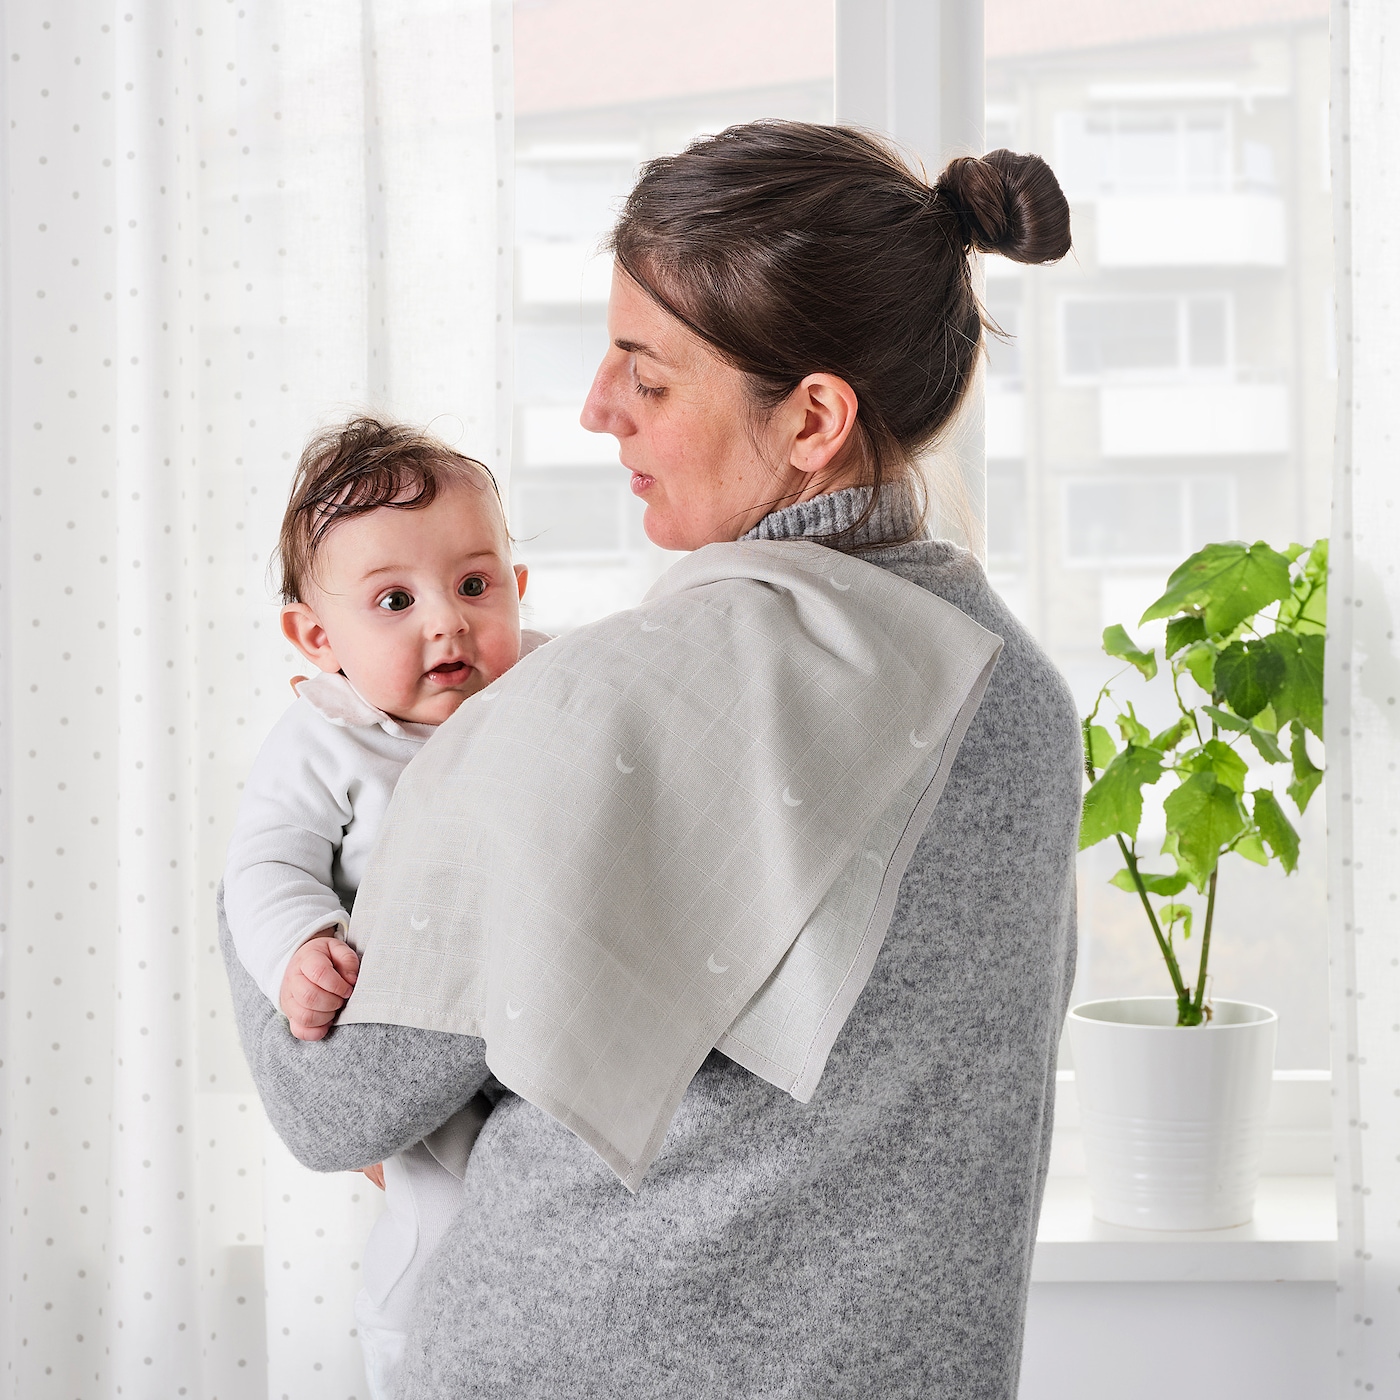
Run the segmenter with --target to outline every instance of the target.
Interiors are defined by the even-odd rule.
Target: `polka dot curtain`
[[[1400,206],[1400,95],[1393,80],[1400,42],[1400,10],[1389,0],[1342,0],[1333,7],[1334,80],[1332,106],[1340,374],[1338,454],[1334,499],[1327,722],[1334,1076],[1339,1208],[1339,1346],[1342,1394],[1400,1395],[1400,860],[1400,620]]]
[[[350,1306],[377,1193],[361,1176],[317,1177],[296,1166],[266,1128],[236,1045],[214,936],[213,897],[242,777],[260,739],[285,704],[295,663],[279,636],[268,559],[299,444],[317,424],[365,406],[423,422],[504,471],[509,423],[509,5],[501,0],[23,0],[0,7],[5,62],[0,302],[0,558],[0,998],[1,1156],[0,1394],[34,1400],[104,1397],[329,1400],[366,1395]]]

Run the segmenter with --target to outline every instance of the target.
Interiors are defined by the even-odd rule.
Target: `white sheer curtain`
[[[1400,937],[1400,643],[1400,283],[1400,95],[1393,80],[1400,41],[1400,9],[1390,0],[1333,0],[1333,143],[1338,241],[1339,416],[1333,523],[1327,723],[1333,1033],[1339,1208],[1339,1347],[1342,1394],[1400,1395]]]
[[[4,1083],[0,1393],[34,1400],[97,1396],[340,1397],[365,1394],[350,1312],[360,1244],[378,1201],[362,1177],[317,1178],[295,1166],[266,1131],[235,1042],[214,938],[213,893],[241,777],[261,736],[287,700],[292,662],[278,634],[266,569],[291,465],[312,426],[361,406],[424,421],[500,469],[509,460],[510,60],[508,0],[314,0],[240,7],[240,0],[74,0],[60,6],[4,0],[0,345],[3,567],[0,577],[0,1070]]]

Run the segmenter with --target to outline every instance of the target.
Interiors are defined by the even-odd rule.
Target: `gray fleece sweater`
[[[902,886],[888,937],[810,1104],[801,1104],[713,1051],[692,1081],[659,1156],[635,1197],[567,1128],[490,1080],[479,1039],[377,1024],[342,1026],[318,1044],[296,1041],[223,940],[244,1047],[271,1120],[297,1158],[317,1170],[344,1170],[376,1162],[426,1135],[484,1087],[495,1103],[468,1164],[461,1215],[426,1269],[404,1368],[403,1400],[646,1398],[877,1397],[894,1400],[1011,1400],[1016,1395],[1026,1295],[1051,1133],[1056,1048],[1072,977],[1080,748],[1075,710],[1063,680],[994,593],[971,555],[930,539],[881,549],[909,523],[898,500],[869,521],[852,543],[862,556],[940,595],[1005,639],[1005,649]],[[821,535],[852,521],[863,496],[850,490],[772,514],[753,533],[766,539]]]

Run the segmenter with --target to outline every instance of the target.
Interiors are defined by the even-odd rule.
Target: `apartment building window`
[[[1209,475],[1093,476],[1067,479],[1063,486],[1063,532],[1065,561],[1070,567],[1171,568],[1192,551],[1212,541],[1232,538],[1236,529],[1235,478],[1224,474]]]
[[[1227,294],[1097,297],[1065,298],[1061,303],[1062,372],[1066,382],[1098,382],[1108,378],[1165,378],[1189,375],[1220,376],[1228,371],[1232,360],[1232,300]]]
[[[1228,191],[1233,183],[1232,114],[1228,107],[1159,111],[1112,107],[1104,111],[1062,113],[1057,120],[1057,160],[1060,179],[1072,197],[1091,198],[1104,194],[1219,193]]]

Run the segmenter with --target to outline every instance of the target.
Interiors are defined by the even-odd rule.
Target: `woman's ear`
[[[789,399],[795,431],[789,457],[792,468],[807,474],[820,472],[832,466],[850,439],[855,426],[858,410],[858,400],[855,392],[845,380],[833,374],[822,372],[804,377]]]
[[[284,606],[281,610],[281,629],[284,635],[306,659],[325,672],[335,673],[341,669],[324,628],[312,609],[306,603],[296,602]]]
[[[528,566],[521,564],[513,565],[518,591],[518,596],[522,601],[525,594],[528,580]]]

